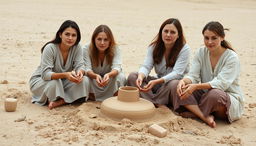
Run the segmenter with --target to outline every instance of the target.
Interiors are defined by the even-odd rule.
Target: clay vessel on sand
[[[115,120],[120,120],[124,118],[127,118],[133,120],[143,120],[143,121],[154,116],[155,112],[155,107],[151,102],[141,98],[139,98],[139,92],[138,88],[129,86],[124,86],[126,87],[120,87],[118,91],[118,96],[112,97],[107,99],[102,102],[101,107],[101,112],[105,115]]]
[[[13,98],[6,98],[5,101],[5,110],[8,112],[14,112],[16,110],[17,104],[17,99]]]

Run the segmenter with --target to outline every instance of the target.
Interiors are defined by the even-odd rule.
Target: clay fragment
[[[148,130],[148,132],[155,136],[160,137],[158,138],[162,138],[166,136],[167,134],[167,130],[164,128],[156,124],[154,124],[150,126]]]

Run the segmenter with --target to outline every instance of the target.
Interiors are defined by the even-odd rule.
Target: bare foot
[[[48,107],[50,110],[54,108],[62,105],[66,103],[64,100],[65,99],[60,98],[62,99],[60,99],[56,101],[49,102]]]
[[[214,116],[210,115],[211,116],[206,117],[205,121],[210,127],[215,128],[216,126],[216,122],[214,120]]]

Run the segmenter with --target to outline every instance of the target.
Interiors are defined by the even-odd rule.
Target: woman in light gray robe
[[[111,97],[117,94],[119,87],[124,86],[126,79],[121,67],[121,56],[120,51],[116,44],[112,33],[109,27],[105,25],[99,25],[95,30],[92,36],[90,44],[85,46],[83,50],[83,54],[86,71],[87,76],[90,78],[90,92],[93,98],[97,101],[102,101],[107,98]]]
[[[56,34],[55,39],[45,44],[42,48],[41,52],[42,52],[40,65],[37,69],[33,74],[29,81],[30,87],[32,94],[32,102],[38,104],[43,105],[49,102],[48,106],[50,110],[51,109],[66,103],[71,103],[79,99],[84,97],[88,97],[89,90],[88,85],[89,81],[87,77],[82,75],[85,73],[84,68],[82,54],[82,49],[79,43],[81,37],[79,28],[77,24],[73,21],[67,19],[60,27]]]

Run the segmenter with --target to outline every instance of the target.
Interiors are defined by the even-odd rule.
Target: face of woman
[[[64,46],[71,47],[74,45],[77,39],[77,32],[74,28],[70,27],[66,28],[60,35],[61,40],[62,40],[61,42]]]
[[[169,24],[165,25],[162,31],[162,39],[165,45],[165,46],[172,45],[175,43],[179,36],[178,33],[178,31],[174,24]]]
[[[95,39],[95,44],[97,48],[99,51],[99,52],[103,52],[109,47],[110,43],[110,41],[105,32],[100,32]]]
[[[221,47],[221,43],[224,39],[224,38],[219,36],[215,33],[209,30],[206,30],[203,34],[204,38],[204,42],[206,47],[211,51],[213,51]]]

